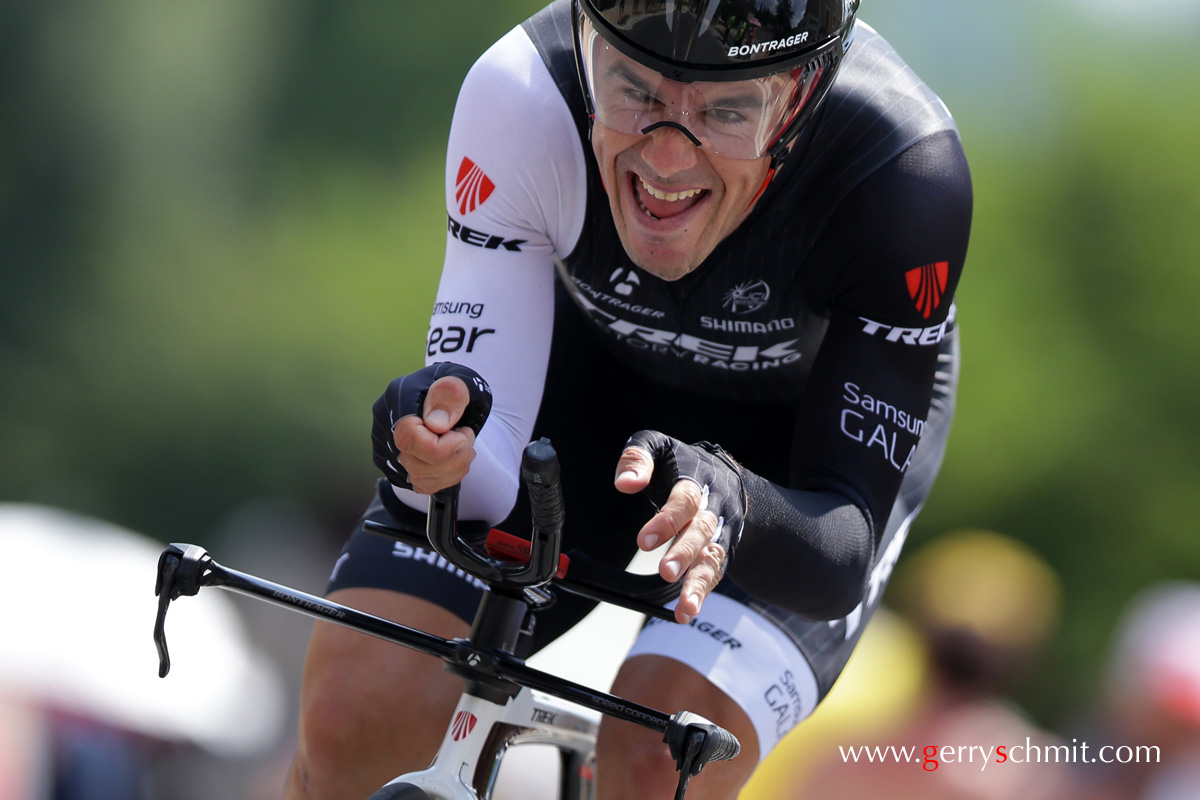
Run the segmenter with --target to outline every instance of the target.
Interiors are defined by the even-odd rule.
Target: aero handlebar
[[[536,689],[601,712],[661,731],[681,774],[676,797],[682,799],[689,779],[710,761],[734,758],[741,748],[734,734],[700,716],[684,711],[671,715],[532,669],[509,652],[468,640],[448,640],[219,565],[200,546],[177,544],[168,546],[160,556],[156,590],[159,600],[154,636],[160,659],[160,676],[165,676],[171,667],[165,636],[165,616],[170,603],[179,597],[195,595],[203,586],[217,586],[278,604],[439,657],[461,674],[510,685]],[[458,486],[431,497],[426,537],[394,526],[368,521],[365,528],[419,546],[432,545],[440,555],[488,583],[497,602],[502,594],[536,608],[548,599],[537,587],[550,582],[570,592],[668,620],[675,618],[662,604],[678,596],[679,587],[652,575],[636,575],[600,562],[574,550],[561,555],[562,526],[565,518],[557,457],[548,440],[543,439],[526,446],[520,474],[529,494],[534,525],[529,542],[492,530],[484,553],[464,541],[457,531]]]

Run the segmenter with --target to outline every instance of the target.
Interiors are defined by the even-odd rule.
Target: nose
[[[693,168],[698,162],[697,147],[687,133],[674,125],[664,125],[655,127],[647,136],[648,140],[643,146],[641,153],[643,160],[663,178]]]

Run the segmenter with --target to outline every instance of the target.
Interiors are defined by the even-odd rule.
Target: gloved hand
[[[660,563],[660,576],[671,582],[685,577],[675,617],[685,623],[698,612],[705,596],[720,580],[740,538],[747,508],[740,467],[718,446],[703,442],[690,445],[656,431],[640,431],[630,438],[618,465],[616,487],[626,493],[643,492],[659,511],[639,532],[639,546],[646,551],[653,550],[669,538],[676,537]]]
[[[473,443],[491,410],[492,398],[490,387],[474,370],[451,362],[439,362],[392,381],[373,406],[372,444],[374,462],[391,484],[426,494],[459,482],[473,458]]]

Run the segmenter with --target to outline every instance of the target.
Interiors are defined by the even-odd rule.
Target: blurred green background
[[[542,4],[537,0],[462,0],[458,3],[305,0],[174,4],[142,0],[16,0],[0,6],[0,499],[45,503],[92,514],[162,539],[219,545],[220,522],[246,501],[270,496],[302,505],[339,537],[363,507],[373,479],[368,440],[371,403],[391,378],[417,368],[444,245],[443,148],[458,85],[477,53]],[[1067,590],[1063,633],[1021,699],[1041,721],[1053,724],[1088,698],[1115,617],[1138,588],[1163,577],[1200,577],[1200,420],[1194,400],[1200,361],[1200,189],[1199,14],[1194,3],[1090,4],[1068,2],[957,3],[950,0],[867,0],[861,15],[888,37],[955,112],[972,166],[977,200],[972,245],[957,302],[965,352],[958,418],[940,481],[912,536],[917,544],[957,527],[988,527],[1030,543],[1060,572]]]

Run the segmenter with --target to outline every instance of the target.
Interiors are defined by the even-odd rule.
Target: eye
[[[747,117],[741,112],[734,109],[711,106],[705,110],[708,123],[724,126],[734,126],[743,124],[747,121]]]
[[[634,87],[627,87],[622,90],[622,97],[626,103],[639,106],[648,107],[658,104],[656,98],[650,94]]]

